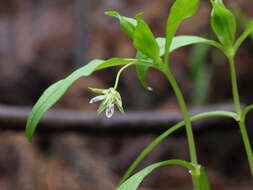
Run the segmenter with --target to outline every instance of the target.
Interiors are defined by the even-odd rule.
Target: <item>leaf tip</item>
[[[105,11],[104,13],[105,15],[114,17],[118,18],[120,16],[118,12],[114,11]]]
[[[144,12],[140,12],[135,15],[135,19],[138,20],[142,19],[142,18],[144,14]]]

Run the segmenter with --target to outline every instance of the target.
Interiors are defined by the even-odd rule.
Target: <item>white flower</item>
[[[100,95],[98,96],[97,96],[93,98],[88,102],[91,103],[92,103],[104,100],[106,97],[106,95]]]
[[[115,103],[117,107],[120,111],[120,112],[124,113],[124,110],[122,106],[122,102],[120,94],[114,88],[104,89],[90,88],[93,92],[97,93],[101,93],[104,95],[100,95],[95,97],[91,99],[89,103],[93,103],[95,102],[102,101],[102,102],[99,107],[97,113],[98,111],[98,115],[99,114],[105,110],[106,116],[107,118],[111,118],[114,113],[114,107]]]
[[[107,118],[111,118],[114,113],[114,104],[112,103],[111,103],[106,106],[106,110],[105,113],[106,111],[106,116]]]

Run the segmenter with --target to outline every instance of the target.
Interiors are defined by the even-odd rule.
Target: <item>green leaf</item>
[[[152,91],[152,89],[147,83],[145,79],[147,75],[149,70],[149,66],[136,65],[136,71],[138,78],[142,85],[146,90]]]
[[[245,30],[240,37],[239,37],[234,46],[234,51],[236,52],[241,45],[244,41],[253,31],[253,21],[251,21],[248,25]]]
[[[31,112],[27,121],[26,128],[26,137],[30,140],[31,140],[37,126],[39,122],[47,110],[53,106],[64,94],[73,83],[81,77],[89,76],[91,74],[95,71],[109,67],[120,65],[123,65],[134,62],[136,64],[153,66],[153,65],[147,62],[145,62],[133,59],[127,59],[113,58],[106,61],[102,60],[94,60],[90,62],[90,63],[79,69],[74,72],[66,78],[57,82],[52,85],[47,89],[46,89],[37,102],[34,106]]]
[[[158,61],[160,60],[159,53],[159,47],[153,34],[151,30],[147,24],[141,19],[142,14],[137,14],[136,18],[137,20],[137,25],[135,31],[134,30],[133,41],[134,47],[142,53],[146,55],[148,57],[152,59],[157,62]]]
[[[170,160],[166,161],[153,164],[145,168],[134,175],[127,180],[116,189],[119,190],[137,190],[138,187],[145,177],[151,173],[154,170],[160,167],[171,165],[179,165],[185,167],[190,171],[190,170],[194,170],[195,168],[193,165],[185,161],[181,160]]]
[[[210,190],[210,186],[208,180],[208,178],[205,171],[203,167],[199,165],[195,166],[195,169],[191,171],[192,178],[193,184],[195,188],[193,189],[206,190]]]
[[[143,59],[148,61],[155,62],[155,63],[160,61],[160,49],[152,32],[147,24],[141,19],[142,15],[141,13],[136,15],[136,18],[138,22],[136,29],[134,33],[134,45],[137,50],[137,53],[136,58],[139,59]],[[136,72],[139,80],[144,88],[148,90],[152,90],[152,88],[148,86],[148,85],[145,80],[145,78],[148,72],[149,68],[149,66],[143,66],[140,65],[136,66]]]
[[[206,102],[208,98],[212,73],[212,67],[210,67],[207,63],[207,57],[210,46],[207,46],[203,44],[197,44],[192,50],[190,58],[189,71],[194,84],[193,87],[191,96],[192,100],[195,105],[204,105]]]
[[[117,12],[113,11],[112,11],[105,12],[106,15],[114,17],[119,19],[120,24],[122,31],[126,34],[131,38],[133,38],[133,34],[137,25],[137,21],[134,19],[123,16],[122,16]]]
[[[120,181],[120,184],[124,183],[129,177],[137,167],[150,153],[156,147],[164,140],[170,135],[172,134],[179,129],[185,126],[185,121],[182,121],[172,126],[167,130],[159,136],[154,139],[138,156],[130,166],[123,176]],[[213,111],[211,112],[201,113],[190,118],[191,122],[210,117],[218,117],[216,116],[223,117],[227,117],[232,119],[237,120],[237,114],[233,112],[223,111]]]
[[[174,51],[179,48],[190,45],[197,44],[204,44],[213,46],[222,50],[223,50],[222,45],[217,42],[213,40],[211,40],[204,38],[196,36],[185,36],[181,35],[183,36],[175,36],[172,41],[170,48],[170,53]],[[160,56],[163,56],[165,53],[165,47],[166,39],[164,38],[159,38],[161,37],[157,38],[157,41],[159,45],[160,49]]]
[[[210,45],[222,50],[223,52],[223,48],[221,44],[213,40],[211,40],[204,38],[196,36],[185,36],[181,35],[183,36],[175,36],[172,41],[170,48],[170,53],[174,51],[179,48],[190,45],[197,44],[203,44]],[[149,90],[153,89],[152,88],[148,86],[147,81],[146,83],[145,78],[148,73],[148,66],[136,66],[136,69],[137,75],[141,83],[145,89]],[[165,38],[157,37],[156,40],[160,50],[159,51],[160,56],[164,56],[165,54],[165,48],[166,40]],[[147,60],[148,59],[145,55],[140,52],[137,52],[136,58],[139,59]]]
[[[199,6],[199,0],[176,0],[174,4],[172,5],[168,18],[166,28],[166,39],[165,54],[169,53],[170,48],[172,40],[178,28],[183,20],[192,16],[195,14]]]
[[[112,11],[108,12],[106,12],[107,15],[115,17],[119,19],[121,27],[124,33],[125,33],[130,37],[133,39],[135,48],[137,49],[137,55],[138,59],[142,59],[147,61],[154,62],[151,60],[156,60],[154,61],[160,60],[159,55],[159,49],[158,45],[155,40],[155,38],[148,25],[141,19],[142,15],[142,13],[137,14],[136,17],[137,20],[122,16],[119,13]],[[142,66],[138,65],[137,67],[136,65],[136,70],[138,78],[143,86],[148,90],[152,90],[147,84],[145,80],[146,75],[148,72],[148,66]]]
[[[226,8],[221,0],[211,0],[212,5],[213,7],[211,15],[211,22],[212,28],[214,32],[219,40],[225,47],[228,51],[229,50],[231,49],[234,43],[236,32],[236,21],[234,15]]]
[[[97,71],[98,70],[104,69],[110,67],[116,66],[129,64],[130,63],[134,63],[136,65],[147,65],[152,67],[156,67],[155,65],[150,62],[149,62],[145,60],[129,59],[116,58],[112,58],[108,60],[103,62],[103,64],[98,65],[95,70]]]
[[[108,89],[104,89],[92,88],[89,87],[90,90],[95,93],[102,93],[106,90]]]
[[[120,22],[121,27],[124,33],[125,33],[134,40],[134,47],[150,58],[156,61],[160,60],[159,59],[159,48],[154,36],[151,30],[147,24],[142,20],[142,17],[143,13],[139,13],[136,15],[136,19],[134,19],[122,16],[117,12],[113,11],[109,11],[104,13],[107,15],[112,16],[118,18]]]
[[[147,83],[145,79],[147,75],[149,70],[149,66],[137,65],[135,66],[136,70],[136,73],[139,80],[143,87],[147,90],[152,91],[152,89]],[[145,55],[139,51],[137,51],[136,58],[136,59],[140,59],[149,61],[154,62],[151,60]]]

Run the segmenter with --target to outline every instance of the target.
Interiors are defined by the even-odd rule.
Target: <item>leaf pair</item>
[[[135,19],[130,18],[122,16],[118,13],[114,11],[110,11],[106,12],[106,15],[112,16],[118,18],[122,31],[126,34],[133,40],[133,44],[137,51],[141,52],[141,54],[145,56],[142,57],[148,58],[153,60],[154,62],[159,61],[159,47],[151,30],[147,23],[142,19],[143,13],[138,13],[135,17]]]
[[[117,190],[137,190],[137,189],[146,176],[150,174],[152,171],[158,168],[170,165],[178,165],[186,168],[190,173],[192,177],[194,187],[198,187],[198,189],[205,190],[210,190],[210,186],[209,185],[208,180],[203,167],[199,165],[194,165],[185,161],[181,160],[170,160],[166,161],[153,164],[145,168],[134,175],[128,179],[117,188]]]
[[[219,40],[223,46],[224,52],[227,56],[234,56],[235,53],[243,42],[253,30],[253,22],[250,22],[249,24],[243,33],[238,39],[235,43],[236,35],[236,21],[235,17],[232,12],[225,7],[222,0],[211,0],[212,5],[213,7],[211,15],[211,25],[214,32]]]
[[[176,0],[171,9],[170,8],[170,13],[168,19],[166,27],[166,36],[165,45],[162,50],[154,36],[149,27],[141,18],[142,14],[137,14],[135,22],[133,19],[122,16],[116,12],[108,12],[105,14],[118,18],[122,29],[127,35],[133,39],[133,43],[135,48],[145,56],[138,56],[141,54],[137,52],[137,58],[140,59],[150,58],[156,63],[161,63],[160,56],[164,55],[168,56],[170,52],[170,47],[174,36],[178,28],[183,20],[195,14],[199,6],[199,0]],[[146,89],[151,90],[146,83],[145,78],[148,72],[149,68],[147,66],[141,67],[143,66],[137,66],[136,70],[138,77],[141,83]],[[178,45],[181,47],[186,45]]]

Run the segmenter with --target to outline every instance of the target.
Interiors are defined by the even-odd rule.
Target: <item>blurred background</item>
[[[132,57],[136,54],[129,38],[121,32],[117,21],[104,15],[104,11],[115,10],[130,17],[141,11],[145,12],[144,18],[150,25],[156,36],[164,36],[164,28],[171,0],[39,0],[0,0],[0,145],[0,190],[76,190],[87,189],[108,190],[114,189],[123,173],[134,159],[156,136],[182,118],[174,95],[165,78],[158,72],[151,70],[147,78],[148,83],[154,88],[153,92],[145,91],[136,78],[134,67],[123,72],[119,88],[127,115],[122,117],[117,114],[109,121],[103,116],[96,117],[97,105],[87,103],[95,95],[89,91],[87,87],[107,88],[113,85],[119,67],[97,72],[90,77],[79,79],[41,123],[32,143],[28,142],[24,136],[25,121],[32,106],[48,86],[95,58],[106,59],[113,57]],[[218,50],[202,45],[197,45],[180,49],[172,54],[170,61],[172,70],[182,89],[191,113],[195,113],[219,109],[226,110],[233,110],[229,72],[225,57]],[[213,190],[248,190],[253,188],[248,165],[238,128],[233,121],[220,118],[211,118],[194,124],[200,163],[205,165]],[[236,64],[241,102],[245,105],[253,103],[253,78],[252,74],[253,66],[253,34],[241,47],[236,58]],[[167,189],[182,190],[192,189],[189,175],[184,169],[177,167],[170,167],[157,170],[143,182],[142,190],[163,190]],[[143,168],[148,164],[173,158],[188,159],[188,150],[184,129],[166,140],[152,152],[139,168]],[[183,23],[177,34],[197,35],[215,39],[210,26],[210,4],[208,0],[201,0],[201,7],[196,15]],[[251,1],[243,0],[226,0],[227,6],[236,14],[239,35],[253,16],[253,5]],[[253,143],[253,116],[249,113],[248,122],[249,134]]]

